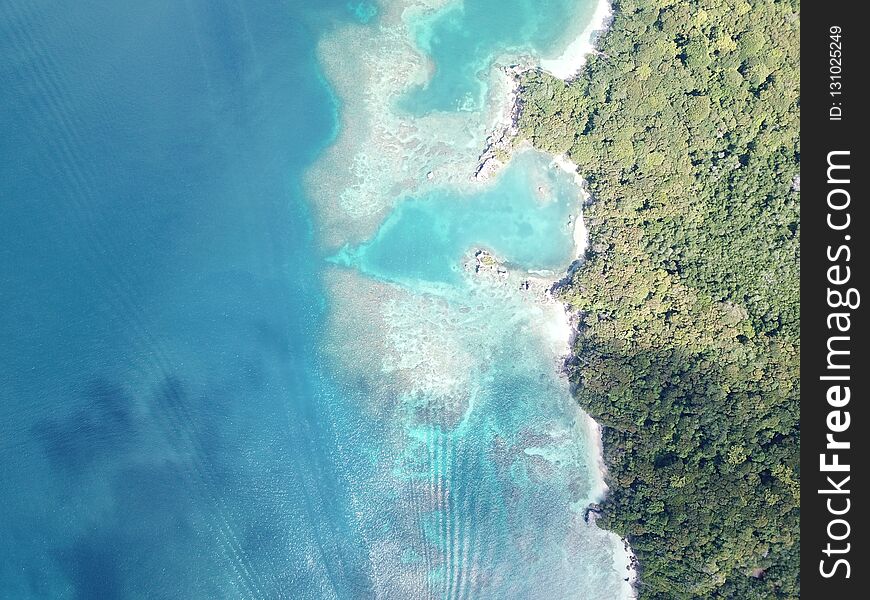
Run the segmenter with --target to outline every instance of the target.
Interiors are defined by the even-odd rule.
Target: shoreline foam
[[[590,55],[596,52],[595,46],[599,38],[607,33],[613,17],[612,6],[608,0],[599,0],[591,20],[579,35],[573,40],[559,57],[554,59],[541,59],[539,63],[541,69],[562,80],[569,80],[579,76]],[[553,164],[568,173],[573,175],[582,195],[581,210],[574,223],[575,261],[581,259],[585,252],[588,242],[588,231],[585,225],[582,208],[589,199],[585,182],[579,172],[579,166],[568,158],[564,153],[553,157]],[[610,491],[607,482],[608,472],[605,460],[601,425],[583,410],[586,420],[588,439],[592,440],[600,484],[591,497],[590,505],[602,502]],[[637,597],[638,574],[636,557],[627,539],[622,537],[622,552],[614,556],[614,566],[626,569],[628,581],[633,593],[633,597]],[[570,308],[567,304],[562,304],[564,315],[563,321],[569,346],[573,346],[574,333]],[[567,356],[573,353],[573,347],[569,347]],[[516,102],[516,98],[512,98],[510,102]]]
[[[482,140],[495,128],[509,126],[517,91],[508,78],[499,79],[499,60],[493,58],[488,75],[487,100],[481,110],[455,115],[434,115],[412,118],[394,116],[385,121],[364,122],[362,130],[349,135],[351,117],[368,116],[371,104],[380,105],[382,118],[388,112],[389,100],[406,88],[406,82],[393,70],[377,69],[380,62],[373,53],[352,72],[343,70],[330,46],[353,33],[339,31],[320,44],[319,55],[338,96],[345,99],[341,128],[332,145],[312,171],[321,178],[313,184],[321,188],[314,195],[329,200],[319,211],[330,212],[328,206],[340,198],[339,214],[320,214],[320,219],[338,226],[339,236],[347,236],[347,224],[357,226],[350,238],[365,239],[376,229],[393,202],[383,202],[395,194],[396,187],[384,188],[360,173],[384,169],[390,172],[407,162],[388,158],[412,155],[419,160],[411,161],[413,173],[396,173],[389,180],[408,194],[430,184],[475,186],[474,180],[463,174],[462,166],[478,139]],[[558,59],[537,61],[542,69],[569,79],[581,70],[589,53],[594,51],[595,35],[603,29],[611,13],[609,2],[601,0],[597,5],[591,21]],[[379,28],[377,35],[395,42],[392,52],[394,58],[410,59],[402,71],[411,78],[429,73],[428,57],[424,56],[405,39],[407,24],[402,11],[395,10],[386,20],[389,26]],[[591,499],[586,507],[607,494],[606,476],[600,426],[568,396],[585,421],[578,420],[577,426],[586,428],[585,442],[590,470],[597,475],[588,494]],[[541,323],[544,335],[559,346],[562,361],[570,354],[573,334],[572,316],[563,303],[551,297],[546,302],[552,307],[552,316]],[[627,544],[613,532],[597,528],[613,537],[612,557],[615,570],[622,573],[633,564]],[[581,257],[586,248],[586,231],[581,212],[571,223],[575,260]],[[585,187],[575,165],[562,156],[553,158],[555,165],[573,175],[580,191],[581,205],[585,202]],[[629,586],[634,597],[635,570],[629,568]],[[444,137],[445,125],[461,135],[452,138]],[[363,97],[355,97],[351,92],[358,87],[361,76]],[[356,157],[346,174],[348,155]],[[377,148],[371,153],[367,145],[377,140]],[[441,147],[448,142],[451,152],[444,154]],[[553,274],[540,277],[554,284]],[[335,181],[337,173],[345,173],[343,181]],[[491,176],[495,180],[501,173],[498,167]],[[372,80],[381,79],[380,86],[372,87]],[[408,12],[426,9],[414,5]],[[379,89],[383,94],[372,95],[372,89]],[[465,140],[464,144],[456,144],[456,138]]]
[[[569,44],[560,56],[552,59],[541,59],[539,63],[541,68],[559,79],[566,80],[576,77],[585,65],[589,55],[595,52],[595,45],[598,38],[606,33],[612,16],[612,9],[609,0],[599,0],[591,19],[585,28]]]

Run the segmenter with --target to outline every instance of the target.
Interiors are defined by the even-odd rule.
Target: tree
[[[614,3],[615,20],[581,77],[569,84],[533,70],[522,80],[520,134],[545,151],[567,154],[579,166],[594,199],[585,212],[590,235],[587,254],[560,292],[581,317],[570,375],[580,404],[602,424],[611,491],[601,524],[629,537],[640,561],[642,598],[795,598],[799,596],[799,195],[790,185],[799,171],[799,4],[774,0],[622,0]]]

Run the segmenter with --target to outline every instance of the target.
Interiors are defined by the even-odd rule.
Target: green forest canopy
[[[562,288],[562,295],[582,315],[571,375],[579,402],[604,426],[605,453],[612,482],[601,525],[628,536],[641,564],[641,599],[799,597],[799,192],[795,183],[799,170],[799,3],[771,0],[623,0],[614,2],[615,20],[579,79],[566,83],[540,72],[528,72],[522,81],[520,134],[542,150],[566,154],[578,165],[594,199],[585,212],[591,238],[584,261]]]

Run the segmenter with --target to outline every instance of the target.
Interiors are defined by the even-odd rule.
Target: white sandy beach
[[[381,220],[398,188],[409,192],[425,186],[492,186],[498,175],[469,182],[468,160],[487,138],[487,132],[501,132],[514,127],[513,114],[518,87],[516,79],[502,67],[491,68],[486,99],[482,111],[430,115],[412,118],[391,113],[392,102],[407,86],[408,81],[425,80],[432,75],[428,59],[408,42],[407,21],[396,7],[373,38],[351,27],[340,29],[320,42],[319,54],[336,92],[345,101],[344,120],[336,141],[314,171],[309,183],[316,188],[329,222],[337,224],[329,230],[345,234],[353,228],[358,239],[366,239]],[[445,374],[463,371],[456,363],[473,364],[475,357],[456,354],[437,360],[414,360],[415,369],[405,368],[409,358],[425,355],[431,358],[431,348],[456,347],[448,341],[457,334],[447,327],[434,340],[418,353],[395,341],[397,360],[390,371],[403,386],[441,397],[460,396],[451,387],[469,388],[467,382]],[[569,79],[581,72],[597,36],[602,34],[612,14],[609,0],[599,0],[589,22],[558,57],[537,61],[541,68],[562,79]],[[598,471],[588,501],[595,504],[607,497],[606,472],[602,449],[601,427],[582,411],[576,423],[588,442],[589,462]],[[570,354],[574,331],[571,316],[562,301],[548,299],[541,328],[563,358]],[[636,577],[632,552],[613,532],[613,567],[633,584]],[[587,231],[581,210],[570,223],[575,259],[582,257],[587,245]],[[439,306],[410,309],[397,299],[393,313],[384,313],[383,322],[402,323],[400,317],[439,310]],[[563,155],[552,158],[555,166],[572,175],[580,193],[585,195],[585,187],[576,165]],[[351,40],[365,49],[354,69],[348,69],[342,48]],[[534,59],[506,57],[495,64],[535,64]],[[444,366],[444,372],[422,372],[419,365]],[[469,414],[474,403],[472,398],[463,412]],[[541,279],[559,278],[564,274],[549,274]],[[445,382],[451,382],[450,390],[442,388]]]
[[[612,13],[610,2],[606,0],[599,0],[592,17],[585,29],[573,40],[559,57],[550,59],[541,59],[540,64],[541,68],[559,78],[565,80],[573,78],[579,73],[586,62],[588,55],[594,51],[595,41],[598,35],[603,34],[607,27]]]
[[[612,17],[612,10],[609,0],[599,0],[592,18],[584,30],[573,40],[559,57],[554,59],[541,59],[540,67],[559,79],[568,80],[578,75],[586,63],[588,55],[595,51],[595,42],[599,35],[604,35]],[[592,495],[594,503],[604,501],[608,491],[606,482],[607,472],[604,456],[601,426],[590,416],[586,415],[588,439],[592,440],[598,471],[600,484]],[[636,558],[627,540],[623,540],[622,549],[614,554],[614,566],[620,571],[625,569],[629,582],[636,596],[635,586],[637,581]],[[573,233],[576,259],[581,258],[585,252],[588,241],[588,232],[581,212],[573,224]],[[583,204],[587,200],[584,182],[575,163],[564,154],[553,157],[554,165],[573,175],[583,195]],[[563,306],[564,316],[560,321],[566,329],[564,339],[573,340],[573,328],[567,306]]]

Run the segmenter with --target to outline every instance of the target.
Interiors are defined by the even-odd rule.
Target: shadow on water
[[[135,445],[139,429],[132,411],[133,398],[119,386],[104,379],[95,379],[88,384],[77,399],[70,399],[75,408],[67,415],[49,418],[38,422],[32,426],[31,432],[40,442],[47,457],[56,469],[77,472],[91,468],[96,461],[123,454]]]
[[[123,588],[117,554],[112,550],[113,544],[108,544],[97,536],[86,539],[82,538],[73,546],[53,552],[58,563],[74,588],[74,598],[82,600],[94,598],[119,598],[123,596]]]
[[[144,402],[104,378],[88,382],[67,415],[48,417],[31,429],[59,482],[68,481],[60,510],[77,512],[88,524],[66,535],[45,538],[50,556],[78,598],[119,598],[137,595],[146,580],[150,597],[216,597],[234,593],[270,597],[318,597],[324,584],[341,597],[369,597],[372,592],[366,569],[366,550],[355,532],[343,500],[344,474],[319,453],[321,437],[331,435],[318,425],[323,415],[305,402],[246,405],[237,389],[250,389],[250,382],[226,381],[195,393],[178,378],[169,376]],[[287,556],[317,556],[319,576],[306,561],[287,562]],[[34,583],[34,596],[48,593],[41,583]],[[295,382],[300,399],[306,397],[303,384]]]

